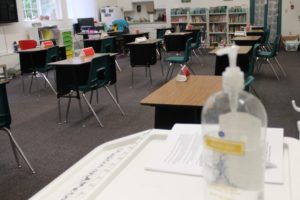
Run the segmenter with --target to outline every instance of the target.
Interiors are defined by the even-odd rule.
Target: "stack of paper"
[[[181,174],[197,176],[202,176],[202,157],[201,155],[203,147],[201,129],[201,125],[191,124],[175,124],[170,135],[167,139],[161,150],[162,153],[149,162],[145,168],[148,170]],[[265,177],[265,182],[270,183],[282,184],[284,180],[283,171],[283,129],[275,128],[267,128],[267,157]]]

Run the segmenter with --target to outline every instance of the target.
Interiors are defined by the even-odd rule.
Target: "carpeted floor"
[[[11,128],[14,135],[33,166],[37,173],[32,175],[23,162],[21,170],[17,168],[7,135],[0,134],[0,199],[7,200],[18,200],[27,199],[45,186],[94,148],[105,142],[147,129],[153,128],[154,120],[154,107],[140,106],[139,102],[152,91],[164,84],[159,62],[152,68],[153,85],[150,85],[149,77],[145,77],[145,68],[135,68],[134,88],[131,88],[131,70],[128,57],[118,58],[123,71],[118,73],[118,87],[120,103],[127,114],[124,118],[104,90],[100,91],[100,102],[95,107],[105,127],[101,129],[94,118],[88,110],[86,105],[82,102],[85,114],[85,119],[81,120],[77,102],[73,99],[68,124],[58,125],[57,104],[56,98],[49,87],[41,88],[44,82],[40,79],[40,91],[34,87],[31,95],[23,95],[21,77],[16,77],[7,86],[11,112],[13,120]],[[300,120],[300,114],[293,110],[290,102],[293,98],[300,104],[300,90],[299,86],[300,60],[300,52],[280,52],[279,59],[288,74],[278,82],[266,64],[261,71],[255,74],[256,80],[254,86],[267,111],[269,127],[284,127],[285,135],[298,138],[298,133],[295,121]],[[208,55],[201,63],[194,57],[192,67],[197,74],[210,75],[214,73],[214,67],[215,57]],[[63,112],[66,107],[66,100],[62,101]],[[26,85],[29,86],[29,78],[26,78]],[[163,63],[166,71],[167,63]]]

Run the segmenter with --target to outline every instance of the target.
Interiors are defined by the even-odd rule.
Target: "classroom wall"
[[[97,0],[98,4],[98,6],[99,8],[107,6],[117,6],[118,5],[117,0]],[[126,0],[122,0],[124,1]]]
[[[289,1],[285,0],[282,0],[282,35],[296,35],[300,34],[300,1],[298,0]],[[294,5],[294,9],[292,10],[290,6],[291,5],[291,1]]]

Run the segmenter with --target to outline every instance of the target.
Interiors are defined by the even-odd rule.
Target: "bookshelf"
[[[208,31],[209,35],[209,41],[210,45],[216,44],[222,40],[226,43],[227,43],[227,25],[228,21],[227,12],[227,6],[220,6],[216,7],[210,7],[209,10],[209,27]]]
[[[240,6],[226,7],[228,6],[216,6],[218,7],[200,8],[177,8],[171,9],[171,23],[172,27],[174,27],[176,32],[183,31],[188,23],[189,24],[193,25],[193,29],[201,29],[206,30],[206,36],[208,40],[209,45],[216,45],[222,40],[226,43],[230,44],[235,31],[241,31],[246,26],[249,21],[248,12],[248,8]]]
[[[235,6],[237,7],[233,7],[229,8],[228,13],[228,26],[229,34],[228,32],[229,38],[229,43],[231,43],[231,40],[234,35],[234,32],[237,31],[242,31],[247,24],[247,16],[248,12],[247,9],[239,6]]]
[[[174,28],[176,32],[180,32],[184,30],[189,21],[189,8],[173,8],[172,10],[171,8],[171,13],[170,17],[171,21],[171,26],[174,27]]]

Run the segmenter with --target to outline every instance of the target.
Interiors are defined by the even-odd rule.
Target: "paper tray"
[[[116,200],[161,200],[169,199],[176,200],[183,200],[183,199],[196,200],[203,199],[202,186],[203,188],[203,178],[199,177],[155,172],[145,170],[145,166],[148,161],[160,153],[159,150],[170,131],[154,130],[150,130],[101,145],[86,156],[69,169],[30,199],[32,200],[41,199],[62,199],[66,200],[71,199],[78,199],[82,200],[87,199]],[[297,172],[297,167],[292,162],[296,160],[291,157],[297,156],[290,153],[291,148],[286,142],[284,150],[284,159],[285,181],[283,185],[265,184],[265,200],[296,200],[300,199],[299,188],[299,172]],[[292,139],[288,139],[288,142],[295,143]],[[299,152],[299,143],[296,148]],[[294,177],[293,172],[297,173]]]

